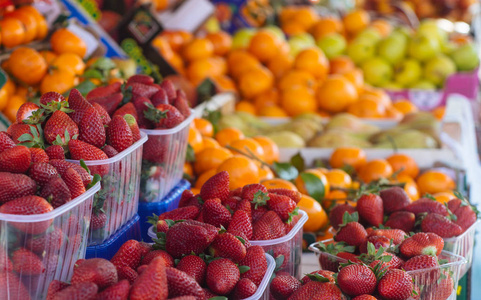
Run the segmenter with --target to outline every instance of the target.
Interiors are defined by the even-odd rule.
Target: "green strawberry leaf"
[[[228,298],[223,296],[215,296],[217,297],[212,297],[207,300],[228,300]]]
[[[290,160],[291,165],[295,167],[298,171],[299,172],[303,172],[305,168],[305,161],[300,152],[297,153],[297,154],[293,156]]]
[[[238,236],[234,236],[239,240],[240,240],[243,245],[245,245],[246,242],[242,237]]]
[[[103,79],[103,77],[102,73],[98,70],[92,69],[88,69],[83,73],[82,77],[86,79]]]
[[[425,198],[429,199],[433,201],[436,201],[436,198],[432,195],[428,193],[427,193],[423,195],[423,198]]]
[[[254,204],[255,204],[255,208],[256,210],[259,206],[263,206],[267,205],[267,201],[271,200],[270,199],[270,196],[269,198],[268,193],[264,192],[261,190],[260,190],[255,193],[252,201],[250,202]]]
[[[91,174],[90,170],[83,159],[81,159],[80,162],[80,166],[87,171],[87,172],[90,176]]]
[[[287,224],[289,224],[293,221],[293,217],[297,215],[298,215],[299,207],[296,206],[294,210],[288,214],[289,216],[288,221],[287,219]]]
[[[87,185],[87,190],[94,186],[95,186],[95,184],[99,182],[101,180],[101,176],[99,174],[95,174],[93,177],[92,181]]]
[[[144,102],[148,109],[144,111],[143,111],[145,118],[155,123],[159,123],[162,119],[167,118],[167,114],[168,110],[162,111],[156,108],[151,104],[147,102]]]
[[[359,218],[358,212],[355,212],[351,214],[350,215],[348,211],[344,212],[342,220],[344,222],[338,227],[343,227],[347,224],[351,222],[358,222]]]
[[[250,270],[250,267],[246,266],[239,266],[238,268],[241,274],[242,274]]]
[[[154,225],[154,231],[155,231],[157,223],[159,219],[159,215],[158,217],[154,212],[153,216],[148,216],[147,219],[149,221],[145,222],[153,225]]]
[[[325,189],[324,184],[320,178],[313,174],[305,172],[304,172],[300,174],[300,176],[304,183],[305,188],[307,191],[309,196],[313,197],[313,198],[321,204],[322,200],[325,196]]]
[[[322,282],[329,282],[329,279],[321,275],[321,274],[316,273],[314,274],[304,274],[313,281]]]
[[[186,162],[195,162],[196,160],[194,151],[193,147],[189,144],[187,144],[186,155]]]
[[[275,162],[271,165],[273,170],[279,178],[286,180],[293,180],[297,177],[299,173],[297,169],[292,165],[288,163],[283,163]]]

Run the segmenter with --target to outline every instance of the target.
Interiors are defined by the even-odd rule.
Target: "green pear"
[[[430,21],[429,19],[427,20],[422,21],[417,30],[417,33],[424,34],[435,38],[438,40],[439,44],[441,44],[445,43],[448,39],[448,33],[439,26],[437,20],[431,19]]]
[[[431,36],[420,34],[416,34],[410,41],[408,47],[408,52],[409,56],[422,62],[427,60],[431,58],[437,54],[441,52],[440,44],[437,38]]]
[[[382,40],[382,36],[378,30],[374,28],[366,28],[358,34],[355,38],[357,40],[362,40],[368,43],[371,43],[375,45],[380,41]]]
[[[418,148],[438,148],[439,146],[437,141],[432,137],[420,131],[416,130],[405,130],[394,136],[387,135],[377,143],[375,144],[374,148],[393,148],[393,147],[401,149]]]
[[[378,86],[384,89],[391,90],[402,90],[404,86],[396,82],[390,81],[388,81]]]
[[[403,86],[408,86],[416,82],[421,78],[422,72],[422,68],[418,61],[413,59],[407,59],[403,60],[399,66],[395,68],[395,73],[394,78],[397,83]]]
[[[242,49],[247,48],[249,44],[252,37],[256,34],[256,30],[252,28],[244,28],[239,30],[233,35],[232,42],[232,49]]]
[[[322,49],[328,59],[331,59],[336,57],[339,56],[345,52],[347,45],[345,38],[341,35],[337,33],[333,33],[328,35],[324,36],[317,41],[316,44],[318,47]]]
[[[329,122],[325,125],[326,130],[345,129],[350,131],[354,133],[361,133],[366,135],[370,135],[378,132],[381,130],[377,126],[371,125],[366,123],[359,118],[353,115],[346,113],[341,113],[332,117]]]
[[[384,59],[380,57],[375,57],[367,60],[362,64],[362,69],[364,73],[364,77],[366,82],[370,84],[375,86],[379,86],[391,80],[393,75],[393,69],[391,65]]]
[[[302,137],[304,141],[308,141],[312,139],[312,138],[322,131],[322,124],[308,119],[297,119],[299,120],[294,120],[288,124],[284,125],[284,129],[295,133]]]
[[[294,57],[300,52],[305,49],[310,47],[315,46],[315,41],[313,37],[309,34],[305,33],[306,34],[301,34],[293,36],[289,38],[288,42],[290,49],[290,56],[291,54],[293,58]]]
[[[479,58],[479,53],[477,53],[475,46],[472,44],[467,44],[462,46],[455,50],[451,53],[451,57],[456,65],[457,69],[461,71],[470,71],[475,69],[479,64],[480,59]]]
[[[348,55],[353,61],[356,65],[359,65],[370,58],[374,57],[376,49],[376,47],[374,44],[366,42],[367,41],[359,40],[356,39],[350,43],[349,44],[347,48],[347,53]]]
[[[347,130],[338,129],[326,132],[313,138],[308,144],[309,147],[324,148],[352,147],[368,148],[372,146],[367,140],[359,137]]]
[[[447,56],[443,54],[440,54],[432,58],[427,61],[424,68],[424,78],[428,80],[437,86],[442,87],[445,81],[448,77],[456,72],[456,66],[454,62]]]
[[[436,86],[431,82],[425,79],[420,79],[419,81],[415,82],[408,86],[411,89],[432,90],[436,90]]]
[[[271,133],[266,136],[268,137],[274,141],[280,148],[304,148],[306,145],[303,139],[298,135],[292,132],[286,131],[278,131],[280,132]]]
[[[403,34],[397,33],[399,34],[392,34],[388,37],[383,40],[379,43],[377,51],[379,56],[387,61],[392,65],[395,65],[402,61],[406,55],[407,49],[407,39]]]

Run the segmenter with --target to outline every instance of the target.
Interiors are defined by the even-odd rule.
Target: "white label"
[[[214,5],[210,2],[206,0],[187,0],[174,10],[168,10],[158,14],[157,16],[163,27],[168,30],[182,30],[190,32],[194,32],[199,27],[200,27],[207,18],[214,13],[215,9]]]
[[[70,23],[67,29],[76,35],[84,41],[87,46],[86,56],[85,54],[84,58],[90,57],[91,54],[99,47],[99,43],[96,37],[81,27],[74,23]]]
[[[33,5],[43,16],[45,16],[47,22],[49,26],[53,24],[54,21],[58,18],[62,11],[60,5],[57,1],[51,0],[42,0],[38,1],[35,1]]]

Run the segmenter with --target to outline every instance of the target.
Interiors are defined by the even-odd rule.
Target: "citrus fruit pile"
[[[48,33],[49,28],[45,18],[34,6],[26,5],[5,13],[0,20],[0,45],[8,49],[21,45],[27,44],[33,41],[36,41],[44,39]]]

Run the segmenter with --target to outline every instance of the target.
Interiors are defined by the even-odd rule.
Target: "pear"
[[[319,115],[315,113],[302,113],[304,114],[297,115],[297,116],[292,119],[295,120],[303,120],[305,119],[314,121],[320,124],[323,124],[324,119]]]
[[[331,148],[344,147],[348,146],[353,147],[367,148],[371,147],[371,143],[364,139],[346,130],[339,129],[341,130],[334,130],[328,131],[323,134],[317,136],[307,143],[309,147],[326,148]]]
[[[323,127],[322,124],[312,120],[306,119],[297,119],[285,125],[284,128],[285,130],[293,132],[297,134],[302,137],[304,141],[308,141],[310,140],[319,133],[321,132]]]
[[[400,149],[413,148],[435,148],[440,147],[438,143],[434,138],[429,135],[417,130],[405,130],[394,136],[386,135],[373,147],[378,148],[391,148],[395,147]]]
[[[303,139],[298,135],[292,132],[286,131],[280,131],[278,132],[272,133],[267,135],[267,138],[268,137],[274,141],[280,148],[304,148],[306,145]]]
[[[331,119],[326,125],[326,130],[337,129],[346,129],[352,132],[357,133],[362,133],[367,136],[371,135],[380,131],[378,127],[366,123],[359,118],[353,115],[346,113],[341,113],[331,118]]]

